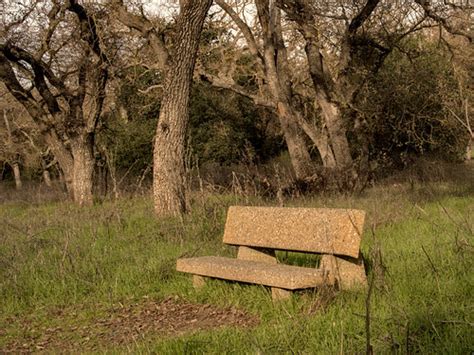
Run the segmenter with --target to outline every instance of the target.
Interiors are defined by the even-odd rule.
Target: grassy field
[[[0,206],[0,352],[8,350],[95,352],[220,353],[364,353],[369,339],[375,353],[412,353],[467,354],[474,351],[474,239],[474,191],[472,179],[462,182],[412,183],[388,184],[372,188],[359,196],[320,196],[287,201],[286,206],[324,207],[347,207],[365,209],[368,214],[362,250],[369,267],[369,278],[374,284],[370,300],[370,320],[367,324],[367,292],[336,292],[330,289],[298,293],[289,301],[274,306],[268,288],[212,280],[199,292],[192,288],[190,276],[174,271],[177,257],[195,255],[235,255],[235,249],[221,243],[226,210],[229,205],[273,205],[272,201],[228,195],[195,194],[192,213],[181,219],[156,220],[153,215],[151,199],[138,197],[102,203],[84,210],[65,202],[37,203],[8,202]],[[121,325],[145,319],[150,312],[140,310],[170,299],[189,304],[204,304],[234,312],[238,309],[258,320],[258,324],[244,327],[232,326],[204,330],[163,334],[151,331],[138,332],[140,337],[128,338],[118,327],[104,326],[104,319],[111,319],[110,314],[119,314]]]

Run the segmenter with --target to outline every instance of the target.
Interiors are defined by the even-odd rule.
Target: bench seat
[[[330,280],[327,274],[321,269],[303,267],[280,264],[272,264],[254,261],[212,256],[178,259],[177,264],[177,270],[182,272],[191,273],[197,275],[223,279],[263,285],[290,290],[309,288],[330,284],[334,284],[334,280]]]

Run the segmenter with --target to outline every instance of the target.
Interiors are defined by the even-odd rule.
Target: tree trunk
[[[259,20],[263,31],[264,43],[263,58],[265,69],[265,73],[270,93],[277,109],[277,113],[288,149],[291,161],[295,174],[298,179],[303,179],[313,174],[313,165],[308,151],[306,145],[302,130],[298,124],[297,116],[291,105],[291,89],[288,79],[286,54],[285,50],[284,43],[278,43],[278,32],[280,29],[280,10],[271,6],[269,2],[265,0],[261,0],[256,2]]]
[[[42,172],[43,181],[47,187],[52,187],[52,183],[50,173],[48,169],[48,165],[45,159],[45,156],[42,156],[41,160]]]
[[[352,165],[352,159],[349,144],[346,135],[346,129],[343,122],[341,110],[335,102],[329,101],[325,95],[321,93],[317,94],[317,98],[328,132],[332,149],[336,163],[336,166],[340,168],[348,167]]]
[[[87,137],[79,136],[71,139],[71,150],[73,158],[72,187],[73,190],[74,202],[82,206],[93,205],[93,196],[92,192],[93,182],[93,173],[94,165],[92,145],[90,141]]]
[[[22,183],[20,171],[19,163],[15,161],[11,165],[13,170],[15,182],[15,186],[17,190],[20,190],[22,187]]]
[[[320,46],[318,42],[318,34],[316,28],[310,24],[306,23],[301,17],[296,17],[295,20],[299,26],[299,30],[305,39],[305,53],[307,58],[309,71],[316,94],[316,103],[321,109],[323,119],[326,126],[336,166],[340,168],[348,167],[352,165],[352,159],[348,140],[346,134],[346,129],[343,121],[341,109],[339,102],[334,98],[338,97],[335,83],[324,63],[324,59],[321,53]],[[308,22],[311,22],[311,16]]]
[[[42,174],[43,176],[43,180],[46,186],[48,187],[52,187],[52,183],[49,171],[46,169],[44,169]]]
[[[330,141],[328,133],[326,128],[318,129],[315,125],[308,122],[302,117],[301,113],[297,113],[298,123],[306,134],[311,140],[318,151],[320,155],[322,163],[325,168],[332,168],[336,167],[336,163],[334,155],[332,149],[330,145]]]
[[[465,160],[467,161],[471,161],[472,159],[472,147],[474,139],[474,137],[472,136],[471,136],[468,141],[468,143],[466,147],[466,153]]]
[[[167,73],[164,88],[164,93],[156,133],[154,151],[153,188],[155,212],[158,216],[179,215],[187,210],[184,157],[185,149],[185,140],[188,121],[190,87],[199,43],[199,39],[207,12],[212,4],[212,0],[183,1],[182,8],[178,17],[176,26],[177,32],[174,43],[174,51],[167,69]]]
[[[294,117],[294,121],[309,138],[317,149],[324,167],[328,168],[332,168],[336,167],[336,161],[330,143],[330,138],[327,129],[320,129],[313,124],[308,122],[303,116],[299,110],[293,109]],[[311,161],[307,161],[306,165],[311,168],[306,172],[307,176],[311,174],[313,170],[312,168],[313,164]],[[304,148],[307,153],[306,143],[302,136],[300,134],[300,146]],[[310,159],[309,154],[305,159]]]
[[[302,132],[299,126],[295,121],[295,115],[287,103],[279,101],[277,105],[277,112],[280,124],[286,141],[291,162],[295,174],[298,179],[303,179],[311,175],[314,171],[312,161],[306,146],[306,142],[302,134]]]
[[[21,189],[22,185],[20,170],[19,164],[17,160],[19,157],[19,155],[15,154],[16,156],[14,161],[10,164],[12,168],[14,175],[15,182],[15,186],[17,190]],[[7,134],[7,138],[5,142],[8,148],[13,149],[14,143],[13,144],[12,132],[10,127],[10,123],[7,116],[7,111],[4,107],[3,112],[3,116],[6,128]]]
[[[51,129],[44,133],[46,142],[56,160],[57,160],[61,173],[61,179],[65,186],[68,194],[71,199],[75,200],[74,196],[73,179],[73,173],[74,167],[73,158],[70,151],[66,147],[64,143],[57,137],[57,135],[53,129]]]

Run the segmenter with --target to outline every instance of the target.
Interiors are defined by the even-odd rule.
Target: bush
[[[430,43],[422,42],[405,43],[406,49],[403,53],[396,50],[388,57],[383,67],[376,77],[371,81],[363,95],[361,110],[365,115],[368,125],[370,160],[379,162],[381,166],[391,165],[397,167],[407,166],[410,162],[410,157],[429,155],[452,161],[456,161],[462,158],[465,151],[467,139],[464,129],[453,117],[446,112],[445,97],[457,92],[457,82],[450,62],[446,54],[442,49],[433,47]]]

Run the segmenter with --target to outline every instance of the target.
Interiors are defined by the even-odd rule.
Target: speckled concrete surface
[[[337,280],[339,288],[344,290],[368,287],[367,286],[367,279],[364,265],[362,257],[360,255],[358,259],[352,258],[345,259],[331,255],[323,255],[320,264],[320,268],[332,274]]]
[[[203,257],[182,259],[178,259],[177,264],[177,270],[180,271],[199,275],[243,282],[259,284],[290,290],[308,288],[330,283],[332,281],[326,278],[323,271],[319,269],[309,268],[279,264],[272,264],[253,261],[211,256],[209,257]]]
[[[277,260],[275,255],[275,251],[271,249],[260,249],[258,250],[254,248],[244,246],[240,246],[238,250],[237,259],[245,260],[249,260],[269,263],[272,264],[277,264]]]
[[[359,250],[365,215],[365,211],[342,209],[289,208],[265,207],[248,207],[234,206],[229,208],[223,240],[226,243],[239,246],[237,259],[217,257],[203,257],[177,260],[177,271],[195,274],[194,283],[198,286],[202,286],[204,282],[203,276],[264,285],[282,289],[281,296],[278,289],[274,295],[277,299],[288,297],[287,290],[315,287],[323,284],[334,284],[336,279],[340,288],[349,289],[367,286],[367,281],[363,262]],[[312,252],[324,254],[319,269],[277,264],[274,249],[295,251]]]
[[[286,250],[301,251],[343,255],[358,258],[365,216],[365,212],[360,210],[338,209],[294,208],[266,207],[251,207],[231,206],[228,211],[223,241],[228,244],[250,246]]]

